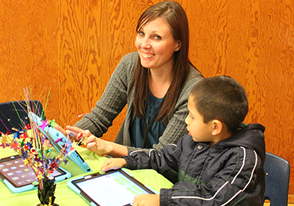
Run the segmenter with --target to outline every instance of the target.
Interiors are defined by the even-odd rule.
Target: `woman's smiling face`
[[[146,68],[156,69],[159,68],[172,68],[174,60],[174,52],[179,50],[181,45],[180,42],[175,40],[171,32],[170,26],[168,24],[164,19],[159,17],[147,23],[139,30],[136,38],[135,45],[139,53],[140,58],[142,66]]]

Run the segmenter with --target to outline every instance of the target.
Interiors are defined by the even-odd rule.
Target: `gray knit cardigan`
[[[127,103],[127,111],[125,119],[115,140],[116,143],[124,145],[128,147],[128,153],[142,148],[137,148],[131,147],[130,126],[135,117],[134,109],[132,104],[134,91],[131,91],[129,96],[128,94],[134,70],[137,64],[138,58],[138,53],[134,52],[124,56],[113,73],[100,100],[97,100],[96,107],[92,108],[91,113],[87,113],[83,118],[74,125],[75,126],[85,130],[88,130],[97,137],[101,137],[108,129],[112,124],[113,121],[122,110]],[[162,135],[159,139],[159,143],[153,145],[153,149],[159,151],[166,145],[172,143],[176,143],[183,135],[187,133],[185,119],[188,114],[187,103],[190,92],[194,84],[203,78],[201,74],[195,69],[191,67],[190,73],[181,91],[177,102],[171,115],[163,121],[166,128]],[[149,149],[144,149],[145,153],[149,151]]]

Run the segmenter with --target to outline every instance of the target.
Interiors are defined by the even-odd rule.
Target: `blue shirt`
[[[143,146],[143,141],[145,132],[144,127],[144,118],[139,119],[141,118],[136,117],[132,123],[130,130],[130,133],[133,147],[142,148]],[[154,121],[151,126],[147,134],[147,140],[145,148],[152,148],[154,144],[158,144],[159,140],[159,138],[163,133],[166,127],[165,126],[161,121]],[[163,98],[158,98],[154,96],[148,91],[147,96],[146,120],[146,128],[148,128],[149,124],[151,121],[157,109],[160,105],[160,104],[163,100]]]

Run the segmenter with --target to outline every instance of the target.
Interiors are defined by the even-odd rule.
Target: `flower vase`
[[[56,186],[54,177],[53,179],[51,179],[45,176],[42,180],[42,185],[41,189],[39,184],[38,189],[38,197],[41,203],[36,206],[58,206],[58,205],[54,203],[55,199],[55,195],[54,197]]]

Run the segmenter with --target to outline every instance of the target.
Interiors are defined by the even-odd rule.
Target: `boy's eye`
[[[194,118],[189,112],[189,116],[191,119],[195,119]]]

